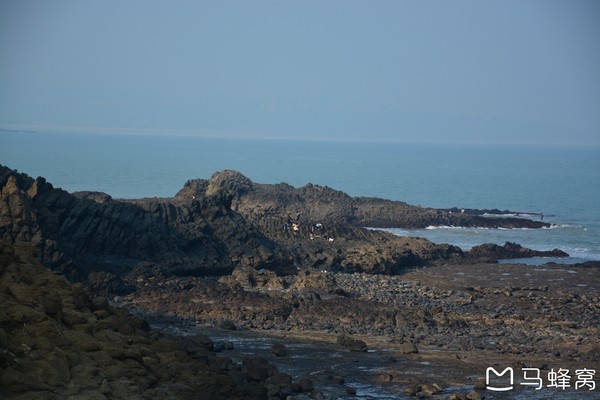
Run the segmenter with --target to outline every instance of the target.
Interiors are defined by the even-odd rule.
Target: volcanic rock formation
[[[286,184],[267,185],[254,183],[240,173],[228,170],[216,173],[210,180],[190,180],[174,198],[162,199],[116,200],[105,194],[94,192],[80,192],[73,194],[54,187],[43,178],[34,179],[0,165],[0,240],[9,243],[28,243],[38,248],[43,262],[75,279],[79,279],[114,292],[126,292],[131,289],[128,281],[139,275],[149,276],[162,275],[196,276],[230,274],[237,266],[271,270],[281,275],[295,273],[298,269],[308,267],[334,271],[394,274],[411,267],[465,259],[463,251],[457,247],[445,244],[434,244],[424,239],[400,237],[381,231],[366,229],[361,226],[382,227],[386,226],[413,227],[435,224],[458,224],[462,226],[546,226],[542,223],[520,218],[490,218],[473,215],[461,215],[379,199],[353,198],[344,193],[329,188],[310,184],[298,189]]]

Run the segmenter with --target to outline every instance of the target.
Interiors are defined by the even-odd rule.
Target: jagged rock
[[[485,396],[474,390],[470,390],[466,395],[466,399],[469,400],[481,400],[485,399]]]
[[[420,390],[421,388],[420,393],[422,393],[428,396],[432,396],[437,394],[441,392],[442,388],[438,385],[435,383],[433,384],[427,384],[421,385]]]
[[[293,286],[294,290],[317,290],[325,293],[332,294],[345,295],[344,291],[337,285],[335,277],[331,274],[325,272],[306,270],[302,270],[297,276]]]
[[[273,354],[279,357],[284,357],[287,355],[287,351],[286,346],[280,343],[276,343],[271,346],[271,350]]]
[[[539,251],[525,248],[518,244],[510,242],[506,242],[503,246],[489,243],[475,246],[467,253],[468,257],[474,259],[486,259],[490,260],[507,259],[538,257],[566,257],[570,256],[566,252],[556,249],[549,251]]]
[[[406,342],[402,344],[401,343],[400,350],[403,354],[414,354],[418,353],[418,349],[416,345],[414,343],[410,342]]]
[[[8,246],[0,241],[0,392],[3,399],[32,398],[139,398],[140,394],[152,399],[195,398],[198,393],[209,393],[212,399],[263,399],[267,388],[265,380],[276,373],[276,368],[265,361],[256,362],[256,370],[241,375],[241,381],[237,384],[232,375],[220,368],[228,365],[227,360],[220,360],[212,351],[212,340],[202,335],[190,336],[182,344],[147,330],[145,321],[122,310],[107,305],[106,299],[90,299],[88,291],[80,285],[70,285],[63,276],[51,273],[40,264],[35,251],[31,246],[19,245]],[[42,305],[47,296],[54,296],[60,299],[60,309],[54,305]],[[17,286],[31,289],[28,301],[19,297]],[[101,318],[91,310],[104,312]]]
[[[180,203],[150,199],[138,201],[114,201],[96,194],[80,193],[76,196],[52,187],[41,178],[34,180],[0,165],[0,238],[10,243],[25,242],[40,246],[45,263],[65,270],[70,259],[76,261],[76,271],[72,267],[68,272],[85,279],[90,272],[111,274],[127,272],[142,262],[158,263],[164,272],[178,274],[221,274],[230,272],[235,264],[252,266],[272,262],[275,246],[263,237],[257,229],[244,221],[243,217],[230,211],[221,198],[203,198],[202,202]],[[50,243],[54,247],[45,249]]]
[[[357,352],[365,352],[369,349],[365,342],[359,339],[352,338],[352,337],[346,334],[341,334],[343,335],[338,336],[336,340],[337,344],[341,346],[349,348],[350,351]]]
[[[237,330],[237,327],[234,321],[230,320],[223,320],[219,325],[220,328],[226,330],[233,330],[231,331]]]
[[[130,294],[139,284],[159,276],[185,276],[226,275],[238,268],[247,268],[249,282],[257,287],[286,288],[279,276],[297,273],[298,269],[310,268],[330,271],[363,272],[374,274],[396,274],[417,266],[465,260],[465,254],[455,246],[437,245],[421,238],[401,238],[385,232],[365,229],[361,226],[414,227],[439,223],[467,226],[504,226],[518,223],[505,218],[490,218],[411,206],[404,203],[378,199],[354,198],[331,188],[310,184],[298,189],[286,184],[267,185],[254,183],[238,172],[228,170],[215,173],[209,180],[192,180],[172,199],[114,200],[104,193],[86,192],[70,194],[49,184],[42,178],[34,179],[0,165],[0,239],[10,243],[27,243],[36,246],[44,264],[65,273],[69,278],[89,282],[94,289],[116,294]],[[517,218],[524,226],[535,222]],[[297,224],[298,230],[290,229],[289,223]]]
[[[478,377],[474,384],[474,389],[479,390],[485,390],[487,385],[486,384],[486,378],[484,377]]]
[[[248,379],[260,382],[263,382],[279,373],[276,367],[269,363],[265,358],[258,356],[249,356],[243,358],[242,363],[242,371],[248,378]]]
[[[415,396],[418,394],[420,390],[420,386],[416,384],[411,384],[406,388],[405,393],[406,395],[411,396]]]
[[[289,374],[283,373],[278,373],[268,378],[265,382],[267,389],[267,394],[269,398],[288,398],[289,394],[293,392],[292,383],[292,378]]]
[[[231,277],[236,281],[244,288],[249,289],[255,288],[284,289],[285,287],[285,283],[283,279],[279,277],[272,271],[263,269],[257,270],[251,267],[236,267],[231,274]],[[224,280],[226,283],[227,279]]]
[[[77,192],[73,192],[72,195],[80,199],[87,199],[92,200],[99,203],[106,203],[112,201],[112,197],[108,194],[102,192],[90,191],[81,191]]]
[[[184,347],[188,354],[195,356],[208,352],[213,351],[214,347],[214,343],[210,338],[205,335],[201,334],[196,334],[185,338]]]
[[[298,381],[297,386],[298,384],[298,390],[296,391],[305,392],[310,392],[314,390],[314,384],[312,380],[308,377],[303,377]]]

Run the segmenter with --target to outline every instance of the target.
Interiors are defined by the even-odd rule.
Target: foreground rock
[[[219,281],[197,278],[178,278],[160,282],[152,280],[141,282],[136,294],[122,299],[136,308],[158,316],[168,313],[196,326],[220,326],[223,321],[234,321],[238,329],[277,331],[317,331],[337,335],[351,334],[385,338],[399,345],[405,354],[418,353],[423,345],[454,351],[488,350],[502,354],[525,355],[541,355],[552,358],[600,361],[600,349],[596,340],[600,332],[600,287],[596,278],[600,268],[597,264],[570,265],[568,272],[560,264],[535,267],[522,265],[476,264],[424,268],[399,276],[313,272],[305,271],[296,276],[272,277],[277,284],[249,285],[243,274],[235,274]],[[339,340],[359,350],[367,348],[359,343],[353,344],[344,336],[339,336]],[[244,280],[240,284],[236,276]]]
[[[600,298],[599,263],[564,266],[555,264],[533,267],[525,264],[483,264],[432,266],[395,276],[304,271],[296,276],[281,277],[266,274],[252,286],[241,272],[216,281],[212,279],[184,277],[158,282],[151,281],[140,282],[142,288],[133,295],[120,298],[124,304],[146,313],[152,323],[167,329],[177,327],[183,331],[211,331],[225,321],[233,321],[237,330],[220,332],[225,341],[255,335],[255,342],[247,345],[246,351],[261,351],[292,374],[309,374],[317,385],[331,386],[333,377],[342,374],[346,384],[362,387],[367,384],[378,393],[403,395],[409,391],[417,396],[470,397],[485,396],[485,392],[471,391],[490,366],[499,370],[513,365],[517,379],[523,368],[539,368],[544,380],[552,369],[600,369]],[[283,343],[287,350],[285,358],[274,354],[272,343]],[[574,391],[560,394],[570,399],[587,398]],[[540,396],[551,399],[556,390],[550,388]],[[340,385],[332,398],[343,395],[344,388]],[[524,386],[515,389],[515,399],[519,389],[526,393],[530,389]],[[270,276],[277,282],[272,285],[264,281]],[[243,279],[243,286],[233,276]]]
[[[213,342],[204,335],[194,335],[181,340],[166,337],[150,330],[144,319],[109,305],[106,299],[95,297],[80,284],[70,285],[64,277],[52,273],[39,264],[31,247],[13,247],[0,243],[0,399],[60,399],[71,398],[104,399],[252,399],[281,398],[268,381],[279,374],[276,367],[258,359],[250,359],[241,365],[235,364],[226,357],[217,357],[213,350]]]

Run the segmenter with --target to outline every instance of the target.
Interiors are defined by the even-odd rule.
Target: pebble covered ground
[[[537,368],[544,377],[553,369],[598,369],[600,365],[600,285],[597,265],[558,265],[476,264],[428,267],[397,276],[358,274],[334,274],[321,271],[302,271],[297,276],[279,277],[269,271],[239,270],[219,280],[208,278],[178,278],[158,283],[143,281],[135,296],[118,299],[145,313],[158,325],[204,331],[219,328],[219,339],[239,340],[240,335],[256,335],[256,342],[246,340],[245,351],[260,351],[261,343],[280,343],[295,350],[298,340],[305,344],[304,353],[316,355],[313,359],[298,356],[298,352],[291,351],[285,356],[304,369],[325,370],[312,378],[324,385],[336,374],[323,354],[342,354],[356,361],[343,374],[348,381],[354,381],[360,390],[387,387],[382,393],[398,392],[432,396],[467,394],[485,374],[487,366],[499,369],[512,366],[519,372],[524,368]],[[346,335],[364,344],[371,352],[363,354],[361,345],[347,347],[345,353],[340,353],[339,337]],[[541,392],[524,391],[524,399],[542,393],[549,395],[546,389]],[[439,393],[432,387],[434,383],[444,390]],[[487,398],[503,398],[495,394],[487,393]],[[273,355],[273,362],[283,359]],[[520,393],[528,387],[515,388]]]

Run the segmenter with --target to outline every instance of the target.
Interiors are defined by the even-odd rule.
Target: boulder
[[[314,384],[311,378],[307,377],[301,377],[297,383],[297,391],[302,392],[310,392],[314,390]]]
[[[293,290],[316,290],[324,293],[341,295],[344,294],[343,290],[338,286],[334,275],[324,272],[313,270],[306,269],[299,272],[293,284]]]
[[[418,349],[416,345],[412,342],[405,342],[401,344],[399,348],[402,353],[405,354],[416,354],[418,353]]]
[[[365,352],[369,349],[365,342],[359,339],[352,338],[352,337],[346,334],[343,334],[338,336],[336,340],[337,344],[341,346],[346,347],[351,351],[356,352]]]
[[[276,343],[271,346],[271,352],[278,357],[285,357],[287,354],[287,349],[284,344],[278,343]]]
[[[251,381],[264,382],[269,378],[275,375],[279,372],[275,366],[269,363],[265,358],[258,356],[247,356],[242,359],[242,372],[247,379]]]

